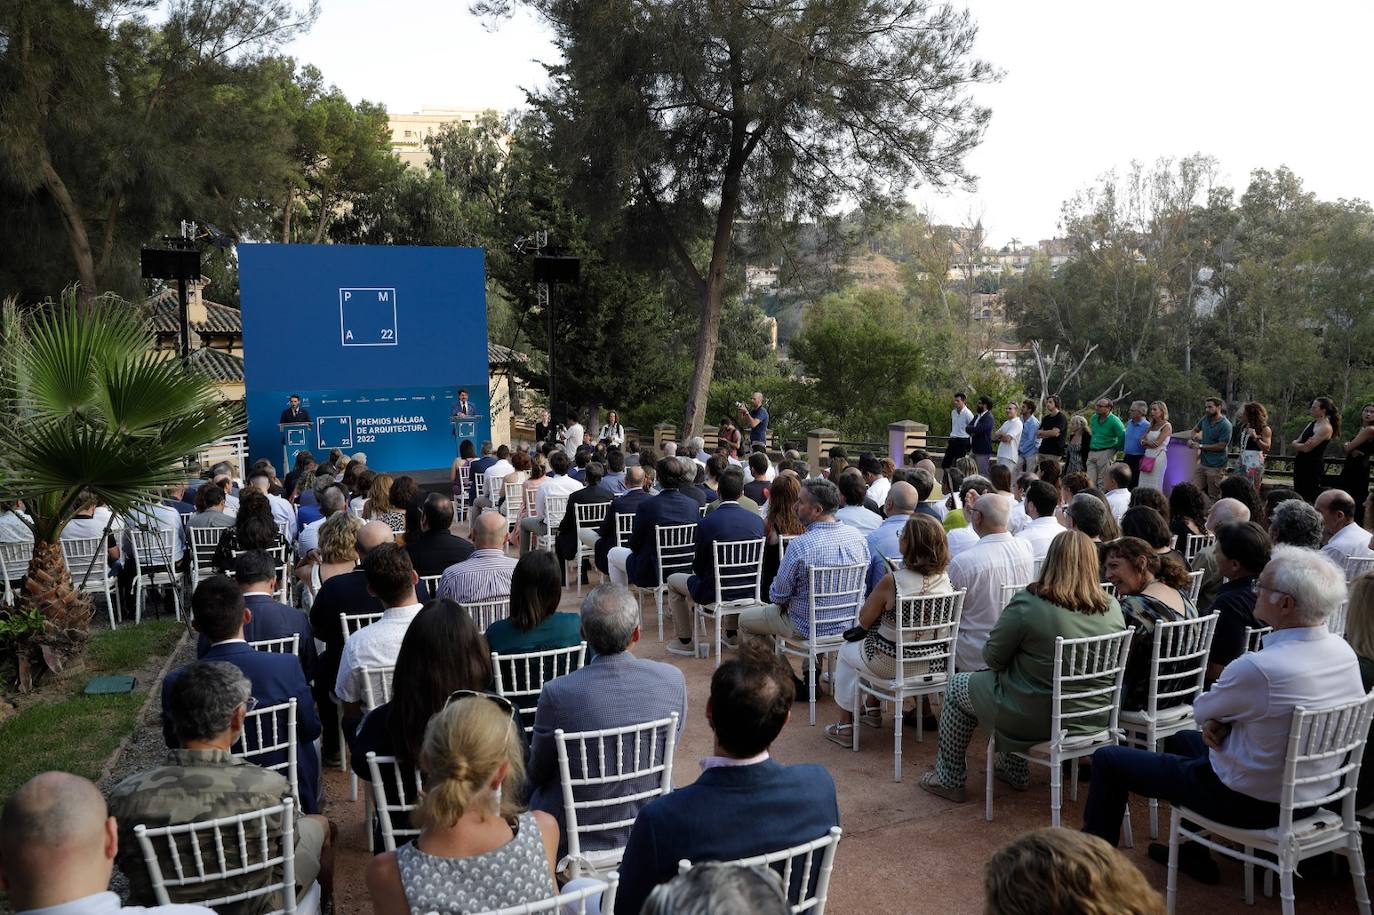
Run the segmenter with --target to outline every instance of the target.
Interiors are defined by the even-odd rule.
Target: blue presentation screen
[[[253,459],[268,457],[283,473],[299,450],[366,452],[369,466],[390,472],[449,467],[460,438],[490,439],[490,424],[484,261],[482,249],[425,247],[242,244],[238,246],[250,454]],[[291,394],[299,394],[310,423],[280,425]],[[453,416],[459,389],[468,390],[469,416]]]

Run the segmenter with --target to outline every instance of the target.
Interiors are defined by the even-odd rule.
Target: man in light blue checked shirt
[[[817,567],[856,565],[869,566],[870,554],[864,535],[858,529],[835,520],[835,514],[840,504],[840,494],[836,485],[823,478],[803,481],[797,513],[808,530],[790,543],[769,592],[770,603],[742,611],[739,620],[739,630],[759,635],[805,639],[810,637],[810,569]],[[852,625],[851,621],[826,624],[818,635],[837,635]],[[818,611],[835,608],[823,604],[817,607]]]

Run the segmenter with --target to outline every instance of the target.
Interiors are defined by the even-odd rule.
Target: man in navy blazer
[[[657,476],[662,492],[648,499],[637,509],[632,533],[627,547],[615,547],[608,551],[608,573],[612,582],[622,585],[634,584],[645,589],[658,586],[657,531],[660,526],[690,523],[697,524],[701,517],[700,506],[702,502],[680,491],[689,486],[681,460],[677,458],[663,458],[657,464]],[[687,460],[694,472],[696,463]]]
[[[246,610],[243,638],[249,642],[297,637],[297,657],[307,682],[313,679],[318,657],[314,638],[308,617],[303,611],[277,602],[272,597],[276,582],[276,567],[271,557],[264,550],[250,550],[236,557],[234,578],[244,598]],[[203,658],[211,646],[211,640],[202,632],[197,641],[197,658]]]
[[[612,494],[601,485],[604,474],[604,465],[597,461],[590,461],[584,469],[584,487],[569,494],[566,505],[566,510],[555,537],[555,551],[559,559],[565,562],[572,561],[577,553],[581,539],[576,518],[576,506],[581,505],[609,503],[614,500]]]
[[[237,585],[226,576],[216,575],[200,582],[192,597],[192,626],[212,643],[200,660],[226,662],[238,667],[252,683],[251,695],[259,708],[296,700],[297,781],[302,813],[320,813],[321,790],[320,765],[314,742],[321,734],[321,725],[308,684],[297,660],[289,655],[256,650],[244,640],[244,628],[247,618],[244,598]],[[168,674],[164,679],[162,690],[162,721],[165,741],[172,749],[180,745],[170,718],[168,696],[183,668]],[[254,763],[264,767],[287,761],[285,750],[252,758]]]
[[[635,515],[640,505],[652,495],[644,488],[644,469],[638,465],[627,465],[625,469],[625,483],[628,491],[622,496],[614,497],[606,517],[597,532],[595,547],[594,564],[604,574],[608,574],[608,556],[609,550],[619,545],[617,538],[617,519],[619,515]]]
[[[742,470],[730,467],[721,472],[718,483],[719,505],[700,522],[696,532],[693,573],[675,573],[669,576],[667,597],[678,639],[676,643],[669,643],[667,649],[670,653],[689,657],[695,655],[693,617],[687,598],[701,606],[715,602],[716,542],[761,540],[764,536],[763,522],[758,514],[742,507],[738,501],[743,492],[744,480]],[[722,596],[727,601],[761,597],[756,590],[734,588],[725,590]],[[734,630],[727,630],[727,637],[733,640]]]
[[[790,670],[762,639],[745,643],[737,657],[715,669],[705,716],[715,735],[714,754],[701,761],[702,772],[694,783],[652,800],[637,814],[619,870],[621,878],[615,906],[616,915],[635,915],[655,886],[672,879],[678,873],[678,861],[727,861],[780,850],[821,838],[840,822],[834,781],[824,767],[812,764],[784,766],[770,758],[769,748],[788,721],[795,693]],[[788,891],[791,902],[799,900],[801,873]]]
[[[579,670],[547,681],[540,694],[534,721],[526,779],[530,792],[529,807],[556,816],[560,825],[559,856],[567,851],[568,827],[564,812],[554,732],[559,728],[568,733],[642,724],[678,715],[677,731],[680,735],[688,708],[685,678],[674,665],[635,657],[629,649],[639,640],[639,610],[635,598],[622,586],[602,583],[588,594],[581,607],[581,632],[593,656],[591,661]],[[650,790],[659,782],[655,776],[612,785],[581,788],[577,800],[605,798]],[[590,832],[580,838],[583,852],[623,847],[628,836],[628,828]],[[643,801],[606,807],[598,818],[595,808],[585,812],[586,822],[630,819]],[[585,775],[600,775],[599,765],[593,757]],[[667,735],[660,730],[660,747]],[[573,775],[582,774],[574,763]]]

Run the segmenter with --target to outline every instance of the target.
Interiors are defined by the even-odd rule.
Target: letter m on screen
[[[397,302],[395,287],[340,287],[339,292],[339,301],[341,324],[341,342],[343,346],[396,346],[398,341]]]

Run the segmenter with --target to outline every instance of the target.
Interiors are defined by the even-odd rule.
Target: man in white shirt
[[[954,395],[951,413],[951,429],[948,444],[940,466],[946,469],[951,467],[958,458],[971,452],[971,438],[967,430],[968,425],[974,421],[974,415],[967,406],[965,394],[961,392]]]
[[[1031,546],[1034,562],[1043,562],[1050,544],[1064,529],[1055,516],[1057,493],[1055,487],[1041,480],[1037,480],[1027,485],[1024,502],[1026,516],[1029,520],[1026,526],[1015,537]]]
[[[509,446],[503,444],[497,448],[495,453],[496,461],[483,472],[484,480],[484,495],[476,499],[474,505],[478,511],[494,507],[503,497],[504,478],[516,471],[510,460],[511,452]]]
[[[979,539],[979,535],[972,523],[970,509],[981,497],[995,492],[992,482],[980,475],[972,474],[962,480],[958,493],[960,505],[962,506],[966,525],[947,530],[947,543],[951,558],[975,545]]]
[[[385,608],[381,619],[356,631],[345,640],[333,693],[344,703],[342,716],[345,734],[352,733],[365,710],[363,704],[366,698],[363,668],[394,667],[406,630],[422,607],[415,590],[418,579],[408,553],[396,543],[384,543],[371,550],[363,561],[363,570],[369,594],[378,598]]]
[[[1131,495],[1130,488],[1132,476],[1131,468],[1127,464],[1119,462],[1109,465],[1104,476],[1106,489],[1104,493],[1111,511],[1118,524],[1130,506]]]
[[[546,522],[546,498],[550,495],[568,495],[581,489],[582,483],[567,475],[571,462],[566,452],[554,450],[549,457],[549,472],[545,483],[536,490],[536,498],[534,514],[521,520],[520,525],[521,536],[520,551],[522,556],[529,552],[531,536],[541,536],[549,532],[549,528]]]
[[[985,668],[981,652],[1003,608],[1002,590],[1004,585],[1024,586],[1033,579],[1032,547],[1006,533],[1010,506],[1006,497],[995,493],[979,495],[974,505],[965,505],[964,512],[979,538],[977,543],[951,560],[948,573],[954,589],[966,591],[956,648],[956,670],[975,671]]]
[[[1091,788],[1086,802],[1084,830],[1116,845],[1126,804],[1131,792],[1189,807],[1207,818],[1242,828],[1263,829],[1277,825],[1292,712],[1297,706],[1315,710],[1360,700],[1364,697],[1357,657],[1347,642],[1327,632],[1326,617],[1347,596],[1343,573],[1331,561],[1313,550],[1277,545],[1256,586],[1255,618],[1275,630],[1264,637],[1262,651],[1244,653],[1225,667],[1218,682],[1194,701],[1194,712],[1202,730],[1178,733],[1166,740],[1164,753],[1123,747],[1102,748],[1093,755]],[[1185,846],[1179,859],[1183,870],[1204,880],[1215,878],[1216,866],[1204,848]],[[1295,805],[1299,808],[1337,788],[1336,775],[1296,786]],[[1151,845],[1150,857],[1167,859],[1167,847]],[[1323,767],[1334,772],[1343,762],[1333,757]]]
[[[38,912],[66,915],[118,915],[122,913],[148,913],[152,915],[213,915],[212,910],[198,905],[181,904],[151,907],[122,906],[119,896],[108,890],[118,845],[118,823],[109,814],[104,797],[92,783],[82,777],[52,770],[32,777],[9,798],[0,817],[0,885],[7,893],[10,906],[21,915]]]
[[[1371,534],[1355,523],[1354,516],[1356,507],[1353,498],[1343,491],[1330,489],[1321,493],[1314,504],[1322,519],[1324,529],[1329,536],[1321,552],[1344,570],[1349,559],[1374,556],[1370,549]]]
[[[297,533],[296,511],[293,505],[285,499],[269,492],[272,480],[271,472],[264,467],[251,472],[248,478],[249,487],[255,488],[266,496],[271,507],[272,516],[278,527],[282,530],[287,541],[293,541]]]
[[[844,505],[835,513],[835,520],[851,526],[866,534],[877,529],[882,522],[882,517],[864,506],[868,488],[860,471],[856,468],[846,468],[840,475],[837,483]]]
[[[861,454],[858,463],[858,467],[868,488],[867,496],[875,505],[885,506],[891,482],[882,472],[881,462],[869,452]]]
[[[1006,418],[995,434],[994,439],[997,443],[996,458],[998,462],[1015,471],[1019,462],[1019,445],[1023,424],[1019,414],[1019,407],[1014,401],[1006,405]]]
[[[583,443],[585,431],[583,426],[574,412],[570,412],[567,421],[567,426],[562,445],[564,451],[570,460],[574,457],[578,449]]]
[[[154,555],[140,556],[143,565],[152,567],[175,566],[181,563],[185,550],[185,534],[181,515],[173,508],[159,502],[136,507],[130,511],[126,522],[123,546],[125,556],[133,555],[131,531],[135,529],[148,532],[161,531],[171,534],[170,555],[163,555],[162,549],[157,549]]]

